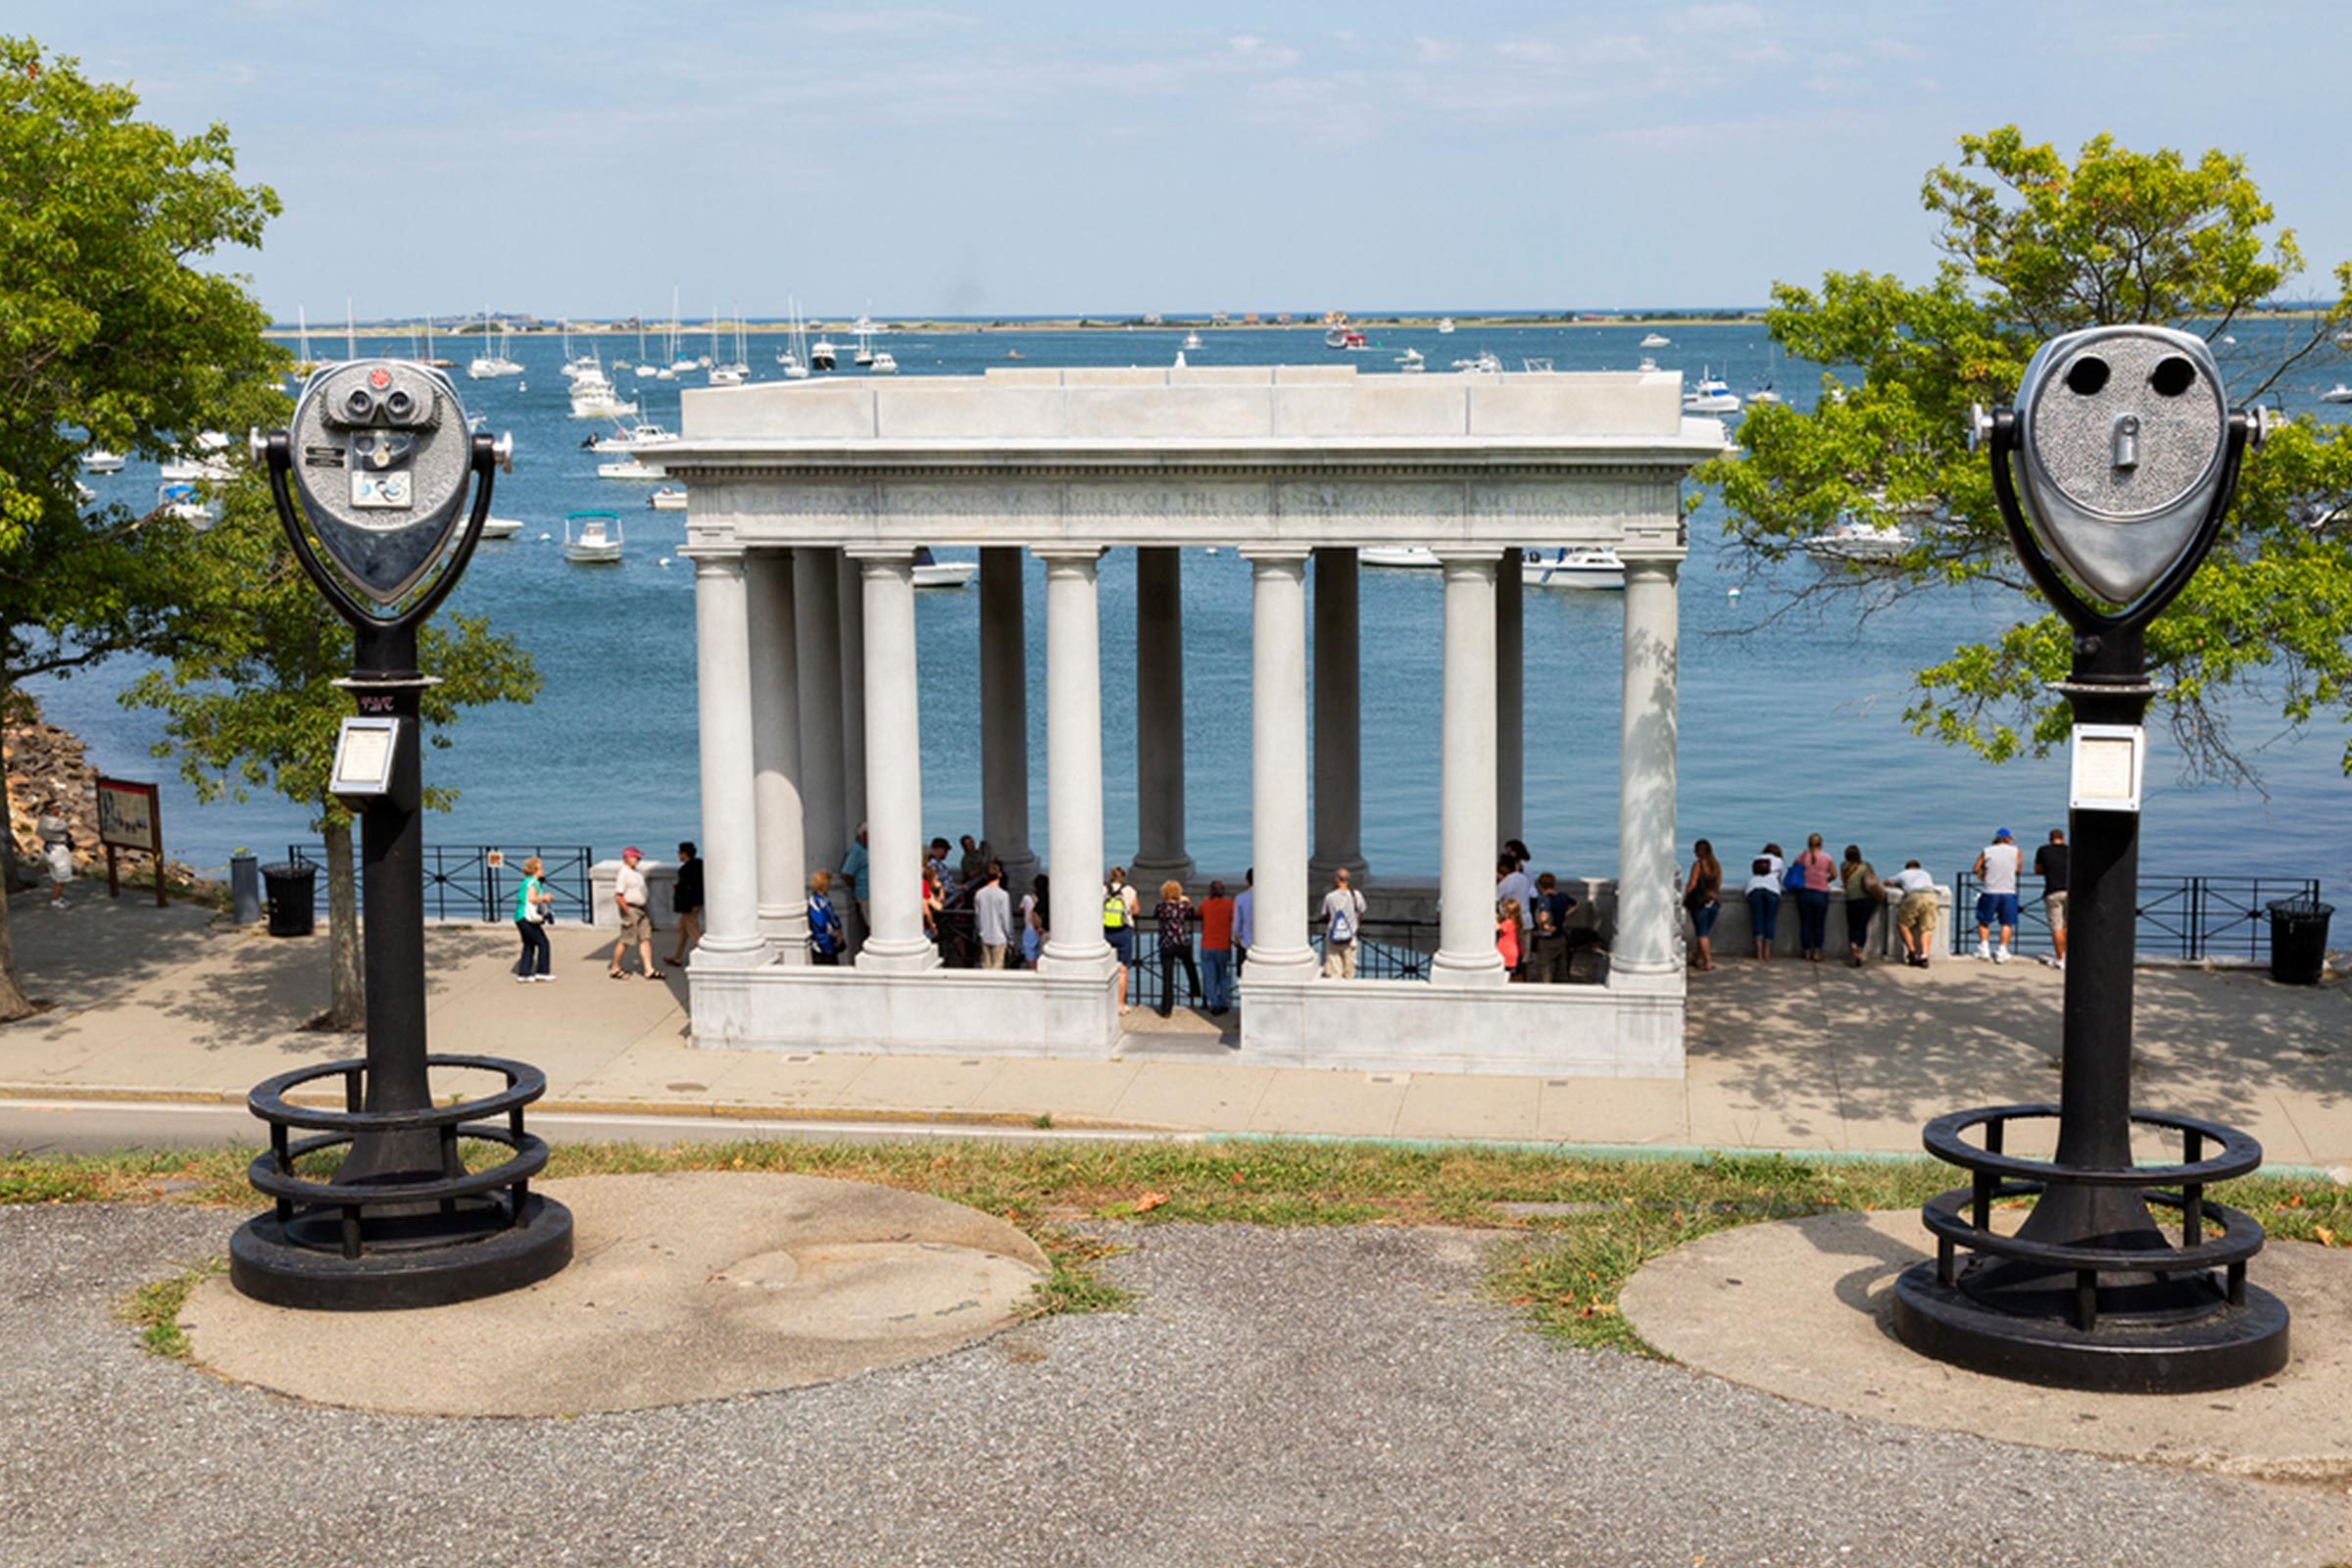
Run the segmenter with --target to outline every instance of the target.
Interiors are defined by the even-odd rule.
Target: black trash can
[[[302,860],[265,864],[261,869],[269,906],[268,931],[273,937],[309,936],[315,931],[315,890],[318,865],[314,862]]]
[[[2323,978],[2332,906],[2313,900],[2296,899],[2272,903],[2268,906],[2272,927],[2271,978],[2286,984],[2317,985]]]

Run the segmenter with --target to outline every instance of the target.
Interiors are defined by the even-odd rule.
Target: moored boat
[[[566,560],[575,564],[617,564],[622,558],[623,534],[618,514],[607,512],[577,512],[566,514],[564,547]]]

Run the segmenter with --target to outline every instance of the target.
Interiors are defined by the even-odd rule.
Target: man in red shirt
[[[1224,1013],[1233,1007],[1233,931],[1235,905],[1221,880],[1210,883],[1209,897],[1198,906],[1201,930],[1201,966],[1205,1005],[1212,1016]]]

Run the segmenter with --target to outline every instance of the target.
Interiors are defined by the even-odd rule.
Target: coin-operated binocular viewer
[[[488,515],[495,469],[509,459],[508,443],[472,433],[454,387],[440,372],[413,362],[371,359],[327,368],[311,376],[297,402],[292,429],[254,438],[283,529],[308,576],[355,631],[354,716],[343,721],[329,788],[361,820],[367,1005],[367,1055],[278,1075],[254,1088],[248,1104],[271,1128],[271,1149],[253,1162],[249,1178],[274,1207],[243,1224],[231,1242],[231,1281],[244,1295],[282,1305],[333,1310],[443,1305],[527,1285],[563,1269],[573,1251],[569,1211],[529,1189],[549,1157],[546,1144],[523,1129],[523,1107],[545,1094],[544,1074],[520,1062],[486,1056],[429,1054],[426,1048],[419,702],[433,678],[418,669],[418,629],[462,576]],[[435,1070],[499,1075],[504,1087],[486,1095],[436,1105],[429,1077]],[[294,1104],[287,1096],[305,1083],[340,1079],[345,1100],[341,1111]],[[461,1159],[462,1139],[505,1148],[505,1160],[473,1171]],[[330,1179],[320,1179],[308,1159],[346,1149]]]
[[[1904,1272],[1895,1289],[1895,1332],[1915,1350],[1981,1371],[2047,1385],[2114,1391],[2182,1393],[2234,1386],[2278,1372],[2289,1356],[2286,1307],[2245,1278],[2265,1238],[2252,1217],[2205,1198],[2208,1186],[2257,1169],[2261,1149],[2247,1134],[2191,1116],[2132,1110],[2130,1084],[2139,809],[2146,756],[2144,628],[2184,587],[2216,541],[2245,453],[2265,432],[2260,411],[2232,411],[2205,342],[2182,332],[2134,325],[2071,332],[2044,345],[2028,366],[2014,410],[1976,413],[1973,443],[1989,448],[1993,490],[2021,564],[2075,632],[2071,676],[2058,687],[2073,709],[2070,906],[2060,1102],[1957,1111],[1926,1126],[1927,1150],[1972,1173],[1972,1186],[1941,1194],[1923,1210],[1938,1255]],[[2018,1122],[2056,1118],[2054,1158],[2007,1153],[2005,1136]],[[2180,1146],[2178,1160],[2134,1164],[2133,1130]],[[2031,1197],[2032,1210],[2014,1234],[1994,1229],[1996,1203]]]

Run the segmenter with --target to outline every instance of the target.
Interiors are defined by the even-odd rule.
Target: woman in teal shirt
[[[552,947],[544,925],[552,918],[553,893],[544,885],[542,859],[530,856],[522,863],[523,878],[517,890],[514,905],[514,920],[523,947],[514,972],[517,983],[552,981]]]

